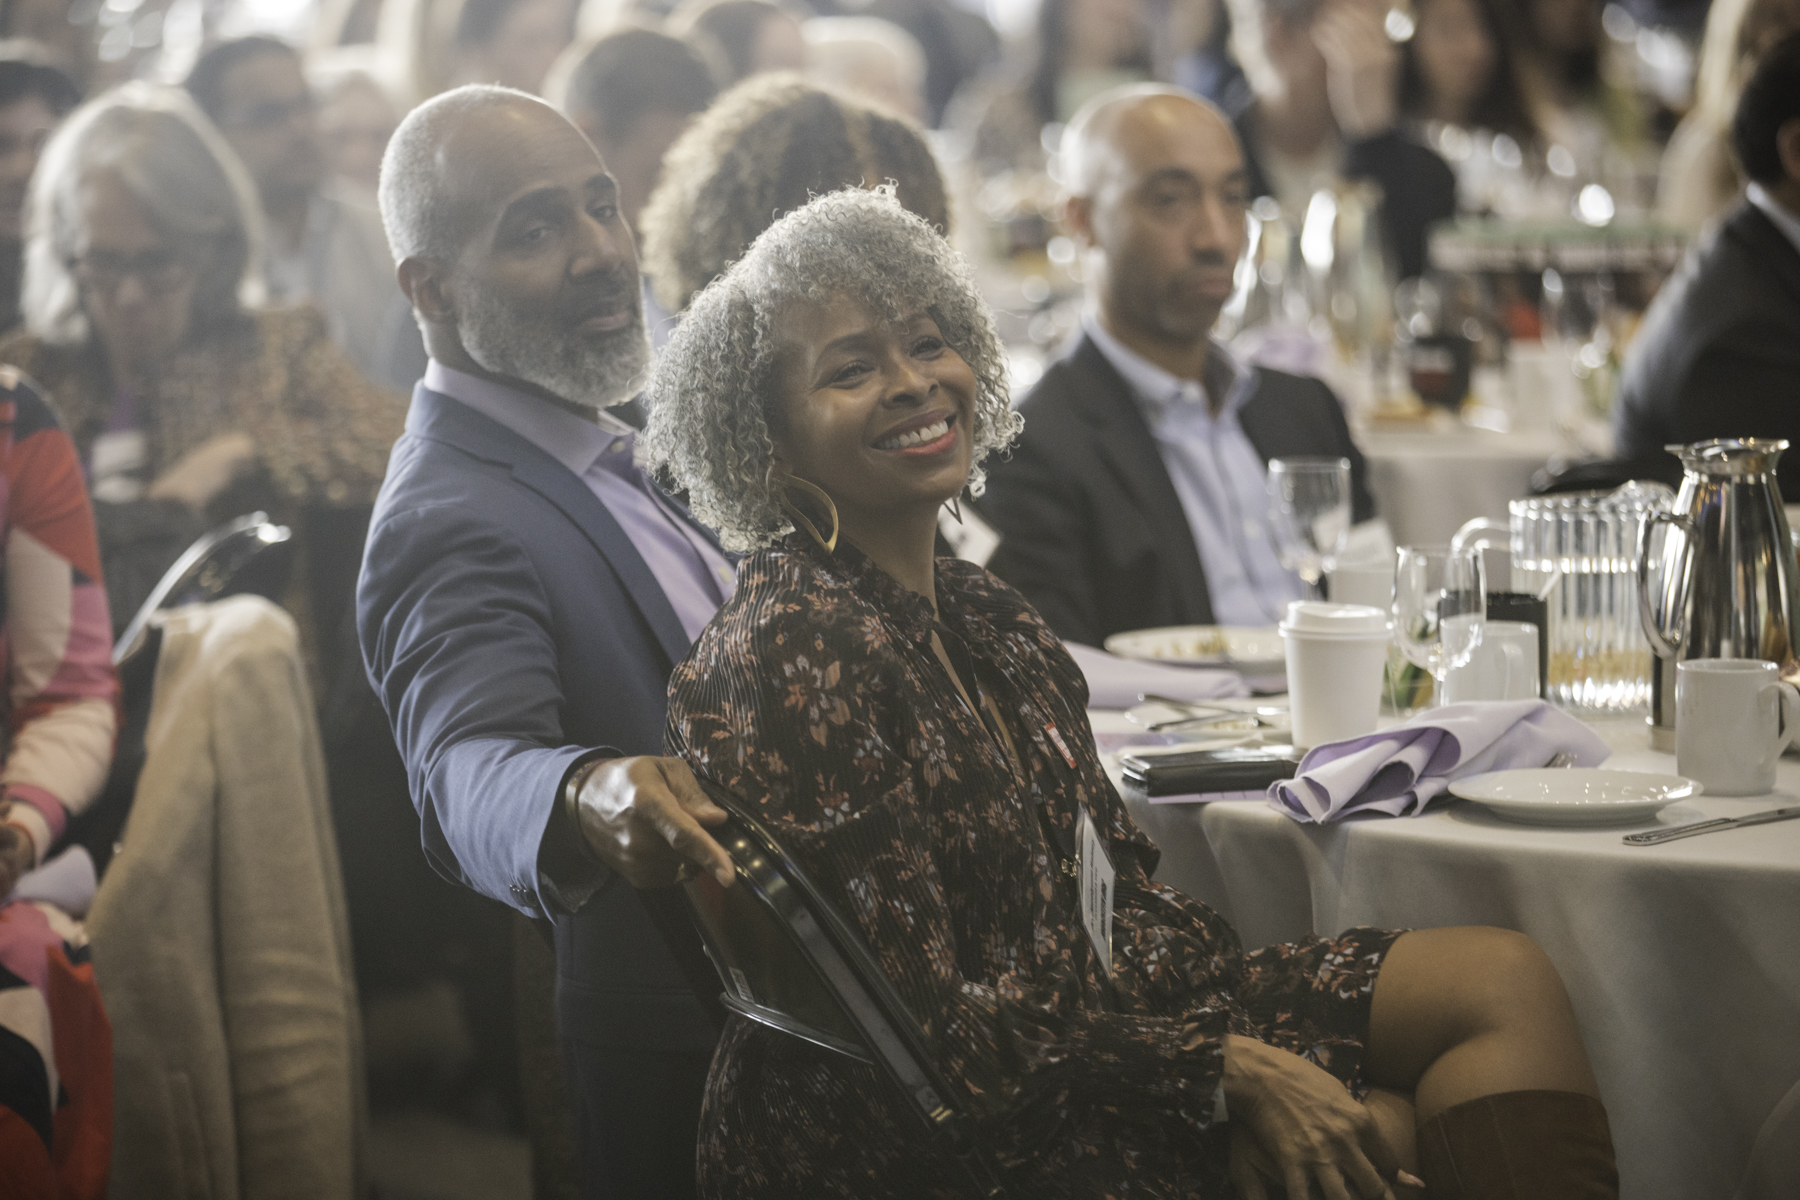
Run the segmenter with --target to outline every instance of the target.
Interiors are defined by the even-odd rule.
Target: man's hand
[[[5,823],[11,808],[11,801],[0,800],[0,901],[10,894],[21,876],[29,871],[35,866],[35,849],[30,834],[22,826]]]
[[[1327,92],[1333,114],[1344,137],[1355,139],[1371,137],[1389,130],[1396,122],[1400,52],[1387,35],[1384,24],[1386,6],[1365,0],[1332,0],[1321,9],[1312,24],[1313,39],[1327,63]]]
[[[577,796],[581,832],[594,852],[636,889],[665,887],[677,882],[682,866],[691,863],[712,873],[721,886],[732,886],[736,870],[728,854],[702,827],[722,823],[728,815],[709,800],[686,764],[680,759],[648,756],[608,760],[588,773]]]
[[[1398,1165],[1369,1111],[1355,1101],[1337,1079],[1300,1057],[1249,1038],[1227,1036],[1224,1084],[1232,1127],[1231,1178],[1243,1200],[1265,1200],[1267,1179],[1282,1184],[1291,1198],[1321,1195],[1329,1200],[1395,1200],[1392,1188]]]
[[[240,431],[215,435],[181,457],[150,486],[146,494],[149,499],[176,499],[198,511],[203,511],[207,505],[257,462],[257,449],[248,434]]]

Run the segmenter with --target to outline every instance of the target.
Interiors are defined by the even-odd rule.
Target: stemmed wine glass
[[[1270,460],[1267,478],[1268,515],[1272,536],[1282,567],[1296,572],[1306,585],[1309,599],[1322,597],[1321,578],[1334,567],[1347,542],[1352,519],[1350,462],[1346,458],[1298,456]]]
[[[1433,675],[1435,702],[1441,704],[1448,670],[1465,665],[1481,640],[1485,616],[1485,576],[1481,550],[1457,551],[1445,546],[1407,547],[1398,550],[1393,608],[1397,640],[1407,659]]]

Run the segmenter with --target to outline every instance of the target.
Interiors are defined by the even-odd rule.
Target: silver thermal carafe
[[[1719,439],[1666,448],[1680,458],[1686,471],[1672,512],[1654,514],[1643,524],[1638,541],[1638,587],[1641,623],[1656,655],[1651,718],[1652,747],[1673,752],[1675,723],[1675,666],[1678,661],[1714,658],[1746,658],[1773,661],[1787,680],[1800,679],[1800,662],[1792,640],[1800,626],[1800,568],[1776,479],[1776,465],[1788,442],[1770,439]]]

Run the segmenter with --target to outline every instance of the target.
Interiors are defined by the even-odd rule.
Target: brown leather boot
[[[1620,1189],[1606,1112],[1599,1100],[1579,1093],[1556,1091],[1520,1091],[1482,1097],[1447,1109],[1418,1127],[1418,1158],[1431,1200],[1617,1200]]]

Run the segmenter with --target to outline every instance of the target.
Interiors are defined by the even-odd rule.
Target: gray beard
[[[513,308],[492,298],[483,288],[458,288],[461,308],[458,330],[465,349],[485,371],[530,383],[578,407],[598,411],[630,400],[640,390],[652,356],[639,303],[634,303],[632,323],[598,344],[586,343],[576,335],[522,319]]]

